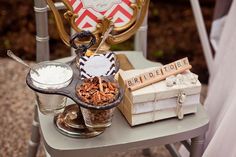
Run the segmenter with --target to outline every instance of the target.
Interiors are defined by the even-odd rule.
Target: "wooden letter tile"
[[[141,79],[142,83],[147,82],[149,82],[153,80],[154,78],[155,80],[156,74],[155,75],[154,70],[153,72],[151,71],[152,72],[148,72],[141,75]]]
[[[189,63],[188,58],[183,58],[183,59],[176,61],[175,60],[175,64],[176,66],[178,71],[183,71],[181,70],[185,69],[190,66]]]
[[[127,87],[132,89],[133,88],[140,85],[141,84],[142,84],[141,80],[139,76],[132,78],[126,81]]]
[[[160,68],[156,68],[156,69],[149,72],[142,73],[141,75],[134,77],[130,79],[126,80],[127,87],[132,90],[135,90],[151,84],[162,80],[169,76],[178,74],[183,72],[186,70],[191,69],[191,65],[190,65],[187,57],[182,59],[181,59],[171,63],[163,66]]]
[[[171,64],[168,64],[162,67],[161,69],[163,73],[164,76],[169,76],[174,74],[177,69],[176,68],[175,64],[173,63],[169,63]]]
[[[185,66],[189,66],[189,62],[187,57],[186,57],[182,59],[181,59]]]
[[[179,60],[175,62],[175,64],[177,68],[177,70],[179,69],[183,69],[182,68],[184,65],[182,61],[180,60]]]
[[[155,70],[154,71],[156,75],[156,77],[162,77],[163,75],[162,70],[161,72],[161,68],[159,68]]]

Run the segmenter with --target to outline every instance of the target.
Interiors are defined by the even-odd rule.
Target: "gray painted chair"
[[[29,142],[29,152],[28,156],[32,157],[36,156],[40,140],[40,128],[43,142],[47,151],[50,155],[59,157],[62,156],[86,156],[103,155],[115,151],[123,151],[135,148],[148,148],[149,146],[160,145],[166,145],[167,148],[173,156],[180,156],[171,143],[181,141],[191,153],[191,157],[200,157],[203,151],[204,137],[205,133],[208,128],[209,119],[202,106],[199,103],[198,108],[198,112],[194,115],[189,116],[180,122],[176,119],[172,119],[155,123],[132,128],[129,126],[119,112],[116,112],[113,124],[105,133],[97,137],[90,139],[73,139],[60,134],[54,127],[52,117],[45,116],[39,113],[36,104],[35,107],[35,114],[32,127],[32,134],[31,139]],[[49,43],[47,13],[49,9],[43,0],[35,0],[36,26],[37,33],[36,38],[36,44],[37,62],[47,60],[49,60]],[[138,31],[135,36],[135,51],[131,52],[118,52],[125,54],[135,68],[143,68],[160,65],[158,63],[154,63],[146,60],[143,56],[146,56],[147,26],[147,17]],[[211,59],[211,52],[198,1],[190,0],[193,8],[204,51],[210,71]],[[59,9],[64,9],[64,5],[61,3],[56,3],[56,7]],[[59,61],[64,62],[71,59],[70,58],[66,58]]]

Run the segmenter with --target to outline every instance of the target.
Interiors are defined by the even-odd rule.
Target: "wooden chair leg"
[[[186,141],[181,141],[181,145],[182,143],[186,149],[190,152],[191,150],[191,145],[190,140],[184,140]]]
[[[174,145],[175,144],[166,144],[165,146],[167,150],[168,150],[172,157],[181,157],[180,153],[177,151]]]
[[[191,139],[191,146],[190,157],[201,157],[203,153],[204,149],[204,147],[205,135],[202,135]]]
[[[31,138],[29,141],[28,153],[28,157],[36,157],[38,149],[40,142],[40,134],[39,127],[38,114],[37,107],[35,104],[34,113],[34,117],[32,125],[32,129]]]

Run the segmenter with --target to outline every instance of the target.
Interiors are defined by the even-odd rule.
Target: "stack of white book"
[[[200,102],[200,97],[201,85],[196,74],[194,74],[188,70],[183,73],[176,76],[172,76],[164,80],[142,88],[132,91],[126,87],[126,80],[128,80],[136,75],[138,75],[144,72],[144,70],[131,70],[127,71],[121,71],[119,74],[119,85],[125,89],[125,95],[123,100],[119,107],[120,110],[127,120],[130,125],[133,126],[150,122],[154,122],[156,121],[173,117],[178,117],[177,103],[180,93],[184,93],[185,97],[186,97],[184,101],[181,105],[181,111],[183,115],[189,114],[197,112],[197,106]],[[151,67],[150,69],[144,69],[147,71],[151,71]]]

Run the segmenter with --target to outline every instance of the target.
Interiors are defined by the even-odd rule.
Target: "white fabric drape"
[[[230,157],[236,157],[236,127],[235,123],[236,119],[236,1],[234,0],[233,2],[224,27],[222,31],[222,35],[219,42],[219,47],[216,54],[214,64],[214,71],[210,81],[210,85],[207,98],[205,102],[205,107],[210,117],[210,126],[208,131],[206,135],[205,151],[203,155],[205,157],[223,157],[221,156]]]
[[[214,19],[212,23],[210,37],[211,44],[215,51],[218,51],[219,44],[221,36],[222,36],[222,32],[224,28],[225,20],[226,22],[227,15],[229,12],[230,6],[231,8],[232,2],[234,0],[215,0],[216,4],[215,3],[214,15]]]
[[[224,26],[227,16],[224,16],[219,19],[213,21],[211,29],[210,38],[211,43],[214,50],[215,51],[219,50],[218,49],[220,38],[222,34],[222,29],[223,31]]]
[[[233,0],[231,7],[221,31],[218,42],[215,57],[213,68],[214,70],[212,75],[211,75],[207,98],[205,102],[205,107],[208,113],[210,118],[210,122],[209,129],[206,135],[205,149],[203,157],[236,157],[236,0]],[[185,149],[181,146],[180,152],[184,157],[189,155]]]

